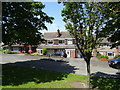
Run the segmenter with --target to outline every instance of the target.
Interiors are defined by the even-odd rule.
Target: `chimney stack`
[[[57,34],[57,38],[58,37],[62,36],[61,35],[59,28],[57,31],[58,36]]]

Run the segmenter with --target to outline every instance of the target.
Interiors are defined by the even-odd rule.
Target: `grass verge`
[[[16,66],[3,65],[2,68],[2,88],[75,88],[75,86],[70,84],[73,82],[82,82],[86,83],[87,81],[87,76],[71,74],[61,73],[48,71],[46,70],[41,70],[29,68],[18,67]],[[101,90],[119,90],[120,88],[120,79],[107,78],[103,78],[93,77],[91,79],[91,87],[93,88],[97,88]]]
[[[87,80],[87,76],[78,75],[72,74],[60,73],[56,72],[52,72],[44,70],[40,70],[36,69],[28,68],[19,67],[15,66],[3,65],[2,70],[3,70],[2,75],[3,73],[2,78],[2,88],[73,88],[75,87],[70,84],[72,82],[86,82]]]

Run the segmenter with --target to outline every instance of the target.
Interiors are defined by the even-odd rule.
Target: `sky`
[[[42,2],[45,6],[46,7],[42,10],[49,16],[55,17],[54,18],[53,23],[51,24],[46,23],[46,25],[48,29],[48,31],[44,30],[43,32],[42,30],[42,33],[47,32],[56,32],[58,28],[59,29],[61,30],[59,31],[65,31],[65,26],[64,28],[65,24],[62,19],[64,18],[61,16],[61,10],[63,9],[63,5],[61,4],[56,3],[58,2]]]

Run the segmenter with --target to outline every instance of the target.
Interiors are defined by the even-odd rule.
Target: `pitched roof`
[[[76,45],[39,45],[38,48],[42,48],[53,49],[77,49]]]
[[[108,38],[102,38],[104,39],[100,42],[103,43],[111,43],[106,39]]]
[[[57,38],[58,32],[48,32],[44,33],[44,38],[47,39],[51,39],[55,38],[53,39],[58,38],[72,38],[69,32],[66,31],[62,32],[64,31],[60,32],[62,34],[60,35],[62,36],[58,37]]]
[[[106,51],[109,52],[115,52],[116,50],[116,48],[110,49],[110,46],[105,46],[97,48],[97,51],[106,52]]]
[[[58,33],[57,31],[55,32],[48,32],[44,33],[44,38],[47,39],[55,39],[59,38],[60,40],[60,38],[62,39],[65,38],[63,39],[68,38],[72,38],[72,37],[68,31],[60,31],[61,36],[59,37],[57,37]],[[102,39],[101,43],[105,43],[109,44],[110,42],[106,39],[108,38],[103,38],[103,41]]]

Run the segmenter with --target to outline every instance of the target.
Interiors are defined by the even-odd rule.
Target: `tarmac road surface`
[[[47,57],[33,56],[21,54],[2,54],[2,60],[0,62],[2,64],[7,64],[20,66],[24,67],[28,67],[41,69],[53,71],[59,72],[72,73],[73,73],[81,75],[87,75],[86,66],[86,64],[84,60],[80,58],[64,58],[63,60],[60,58],[49,58]],[[114,77],[115,76],[120,77],[120,75],[115,74],[119,71],[116,69],[114,69],[108,66],[108,62],[104,61],[100,61],[96,58],[94,56],[91,60],[91,74],[95,75],[98,76],[96,75],[103,76],[101,75],[107,76],[105,75],[112,77],[110,76]]]

